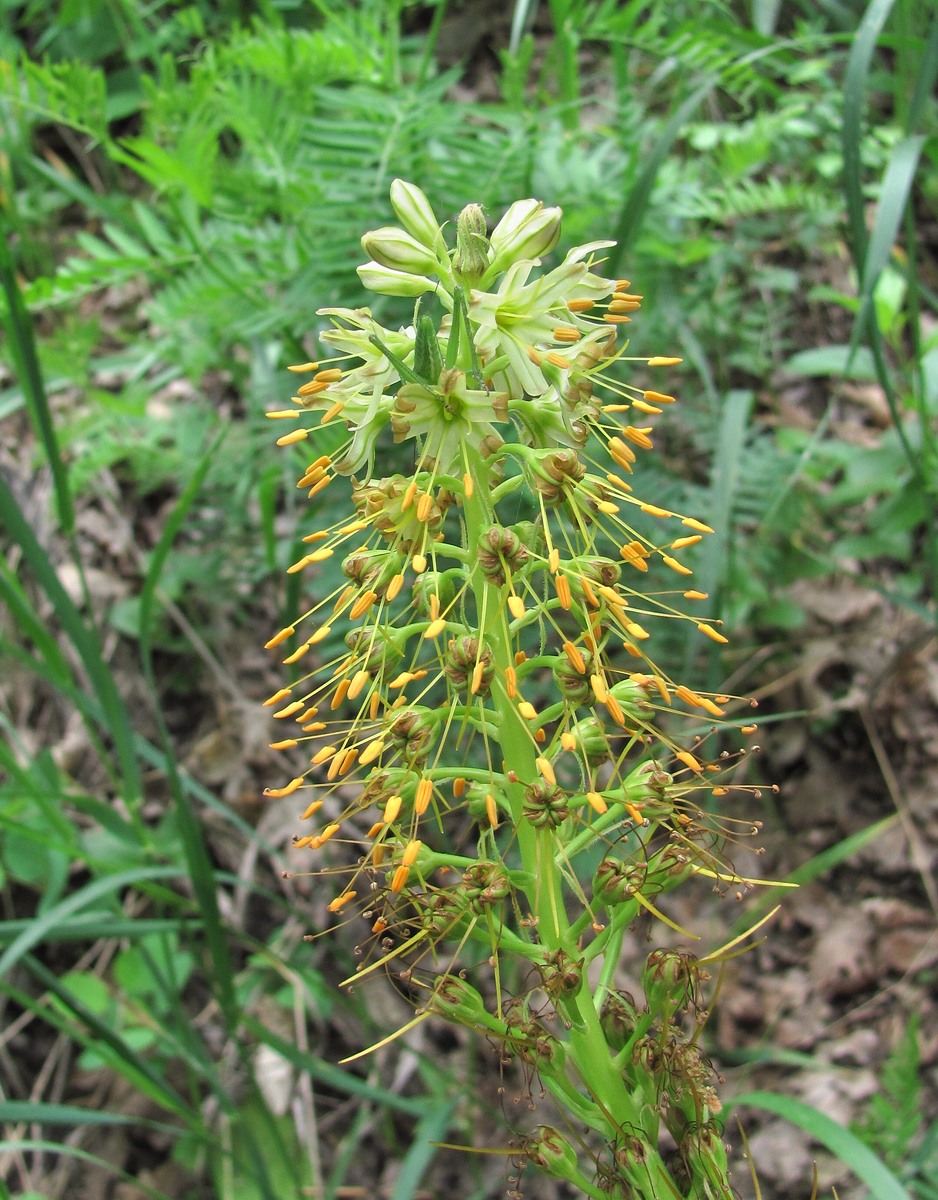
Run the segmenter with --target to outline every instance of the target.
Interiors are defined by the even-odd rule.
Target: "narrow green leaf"
[[[0,958],[0,979],[33,947],[40,943],[66,923],[69,917],[102,897],[117,893],[125,886],[131,886],[144,880],[169,879],[178,875],[178,870],[172,867],[142,867],[137,869],[120,872],[91,882],[73,892],[58,904],[34,918],[20,935],[14,939]]]
[[[893,6],[894,0],[871,0],[851,46],[845,77],[842,134],[842,148],[844,167],[843,179],[851,247],[858,273],[862,271],[866,250],[866,231],[864,215],[864,198],[861,168],[862,120],[871,62],[880,33]]]
[[[762,1109],[776,1114],[803,1129],[833,1153],[868,1187],[873,1200],[914,1200],[903,1184],[867,1146],[852,1132],[815,1108],[800,1101],[770,1092],[756,1091],[734,1097],[731,1104]]]
[[[444,1139],[451,1125],[456,1106],[454,1101],[432,1106],[421,1118],[414,1129],[410,1147],[401,1164],[391,1196],[391,1200],[412,1200],[417,1195],[421,1181],[436,1151],[435,1143]]]
[[[152,659],[152,635],[157,584],[173,544],[192,505],[198,496],[214,457],[218,452],[227,431],[223,430],[206,451],[165,524],[159,541],[151,556],[140,599],[140,651],[143,674],[152,698],[165,759],[164,765],[175,805],[184,852],[192,887],[203,919],[206,939],[213,964],[211,982],[230,1031],[237,1025],[238,1009],[234,986],[234,969],[217,902],[215,877],[199,820],[189,793],[182,785],[173,750],[173,743],[163,715]]]
[[[0,282],[7,300],[3,315],[8,334],[9,346],[32,424],[51,470],[60,525],[66,536],[70,536],[74,530],[74,512],[66,467],[61,457],[39,363],[32,324],[15,277],[12,257],[5,236],[0,236]]]
[[[128,713],[111,674],[102,657],[96,636],[89,628],[59,580],[55,570],[5,480],[0,476],[0,524],[4,525],[14,544],[18,545],[31,572],[51,603],[56,617],[64,633],[82,661],[99,703],[107,731],[113,740],[122,778],[124,797],[132,812],[138,808],[142,790],[139,767],[134,750],[132,728]]]

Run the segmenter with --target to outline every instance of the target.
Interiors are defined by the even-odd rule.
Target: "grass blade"
[[[60,453],[39,364],[32,324],[15,277],[10,251],[5,237],[0,239],[0,282],[7,300],[3,323],[7,328],[10,350],[19,379],[21,388],[33,426],[51,470],[60,525],[67,538],[74,532],[74,511],[66,468]]]
[[[110,671],[102,657],[97,639],[62,585],[45,551],[39,542],[6,481],[0,476],[0,524],[5,527],[14,544],[19,546],[34,577],[48,598],[61,628],[80,658],[99,702],[104,725],[112,738],[121,774],[123,795],[131,812],[137,811],[142,793],[141,777],[133,743],[133,731],[127,711]]]
[[[894,0],[871,0],[852,44],[845,75],[842,135],[842,147],[844,170],[843,179],[850,241],[859,276],[866,253],[866,230],[864,216],[864,200],[861,171],[862,118],[869,74],[873,56],[879,36],[893,6]]]
[[[151,638],[157,585],[173,544],[192,505],[198,496],[213,459],[224,437],[223,431],[206,451],[165,524],[159,541],[152,554],[140,598],[140,649],[142,669],[151,696],[164,755],[164,766],[176,809],[181,840],[191,883],[203,919],[205,935],[213,964],[212,983],[229,1030],[234,1030],[238,1019],[238,1005],[235,997],[233,965],[217,902],[214,871],[191,798],[182,785],[176,763],[172,741],[163,713],[153,667]]]
[[[179,875],[177,868],[166,866],[156,867],[141,867],[116,873],[94,880],[73,892],[65,899],[35,917],[21,934],[14,938],[0,958],[0,979],[4,976],[27,952],[50,936],[72,915],[103,897],[117,893],[122,889],[146,880],[169,879]]]
[[[876,1155],[852,1132],[815,1108],[795,1099],[763,1091],[755,1091],[735,1097],[733,1103],[772,1112],[803,1129],[832,1152],[842,1162],[850,1168],[869,1189],[872,1200],[914,1200],[902,1183]]]

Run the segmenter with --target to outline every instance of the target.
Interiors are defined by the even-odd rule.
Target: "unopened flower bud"
[[[398,227],[388,226],[364,234],[361,239],[362,248],[374,261],[390,269],[415,273],[435,273],[439,266],[436,255],[408,233]]]
[[[376,261],[372,261],[356,268],[364,288],[379,294],[402,297],[415,297],[438,287],[434,281],[423,276],[389,268]]]
[[[495,255],[491,265],[490,274],[502,271],[516,261],[537,258],[553,249],[559,240],[561,226],[562,212],[561,208],[545,208],[541,202],[533,199],[527,199],[513,203],[492,232],[490,242]]]
[[[435,218],[431,205],[422,190],[412,183],[396,178],[390,186],[390,199],[394,211],[407,233],[437,256],[441,250],[445,251],[441,228]]]
[[[462,284],[470,286],[478,282],[486,271],[489,264],[489,243],[487,235],[487,225],[482,207],[477,204],[470,204],[461,211],[457,220],[457,247],[453,262],[453,271]]]

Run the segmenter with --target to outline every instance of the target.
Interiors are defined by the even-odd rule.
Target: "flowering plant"
[[[498,1046],[503,1063],[517,1058],[557,1101],[568,1129],[543,1125],[523,1136],[517,1156],[594,1197],[732,1197],[711,1070],[698,1044],[706,968],[730,948],[699,958],[679,949],[655,949],[643,964],[640,1000],[621,989],[617,976],[625,930],[644,914],[691,938],[660,909],[663,896],[698,876],[723,890],[749,885],[723,857],[722,846],[737,828],[705,811],[728,788],[723,767],[707,762],[699,734],[689,747],[673,735],[675,714],[752,734],[726,717],[727,696],[703,694],[673,680],[652,653],[654,620],[693,620],[702,636],[724,643],[718,621],[682,612],[707,597],[689,586],[683,553],[711,531],[704,522],[639,498],[629,481],[639,452],[653,449],[651,417],[673,402],[672,395],[619,380],[620,364],[668,367],[678,358],[627,358],[620,334],[642,302],[627,282],[600,274],[606,241],[576,247],[551,271],[540,264],[559,238],[561,213],[534,200],[515,202],[490,233],[479,205],[462,210],[452,251],[424,193],[398,179],[390,195],[400,226],[366,233],[360,278],[373,293],[417,299],[411,327],[384,329],[367,309],[321,309],[334,327],[322,336],[328,356],[290,369],[305,376],[289,409],[268,415],[298,422],[279,444],[309,440],[309,413],[348,432],[338,453],[313,457],[297,483],[313,496],[342,475],[352,476],[352,516],[304,537],[310,550],[288,570],[299,572],[341,552],[345,583],[266,644],[289,647],[284,663],[297,664],[340,625],[345,650],[269,698],[274,717],[293,729],[272,748],[304,754],[304,767],[270,796],[303,796],[301,819],[314,825],[295,845],[312,853],[347,844],[357,847],[351,866],[338,861],[324,869],[341,880],[329,910],[367,922],[373,956],[356,977],[397,961],[419,1004],[416,1021],[435,1014],[470,1027]],[[412,470],[382,477],[374,469],[381,437],[414,444]],[[660,540],[629,523],[637,511],[661,526]],[[648,585],[660,566],[676,586]],[[508,977],[524,979],[525,993],[508,995]],[[522,962],[525,971],[505,972],[506,955]]]

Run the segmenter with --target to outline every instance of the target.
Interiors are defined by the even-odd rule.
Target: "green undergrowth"
[[[142,1101],[141,1124],[166,1141],[195,1194],[285,1197],[354,1183],[356,1153],[371,1138],[403,1162],[394,1200],[416,1193],[439,1141],[469,1142],[473,1101],[430,1058],[418,1055],[417,1085],[401,1096],[380,1071],[339,1071],[304,1038],[335,1018],[330,952],[301,942],[317,911],[305,892],[300,911],[277,879],[283,852],[189,763],[192,711],[240,685],[225,673],[225,652],[286,621],[297,605],[299,582],[279,583],[302,529],[291,455],[276,451],[264,410],[283,406],[286,363],[314,355],[322,306],[362,302],[346,290],[361,230],[389,223],[388,182],[398,176],[428,187],[448,220],[470,199],[496,211],[520,195],[563,206],[565,247],[612,227],[619,242],[606,273],[628,276],[645,299],[633,332],[633,352],[682,355],[679,401],[658,424],[654,461],[637,468],[662,505],[702,515],[718,530],[691,565],[715,615],[742,634],[695,665],[709,688],[746,690],[755,647],[784,645],[805,619],[791,585],[851,578],[924,622],[934,622],[938,561],[938,354],[934,254],[919,228],[938,200],[938,19],[916,0],[745,5],[558,1],[513,6],[511,27],[492,34],[493,55],[458,61],[446,36],[466,5],[313,2],[0,4],[0,205],[5,362],[0,382],[0,428],[7,453],[0,482],[3,707],[0,752],[0,983],[8,1017],[25,1038],[57,1044],[80,1080],[103,1072]],[[8,1188],[40,1187],[56,1155],[95,1156],[91,1126],[127,1121],[119,1108],[91,1109],[11,1077],[0,1108],[15,1161]],[[98,507],[132,515],[119,592],[97,594],[101,550],[82,532],[80,513]],[[928,1155],[930,1131],[895,1129],[875,1105],[861,1134],[900,1176],[902,1154]],[[347,1133],[316,1136],[312,1090],[359,1108]],[[284,1109],[267,1085],[268,1063],[312,1081],[308,1102]],[[697,651],[674,622],[657,655],[685,667]],[[368,1036],[381,1036],[367,996],[344,1002]],[[377,318],[406,321],[407,307],[390,299]],[[238,852],[222,861],[213,840],[218,831]],[[328,491],[314,523],[330,524]],[[257,871],[238,875],[244,856],[256,856]],[[79,729],[80,756],[64,751]]]

